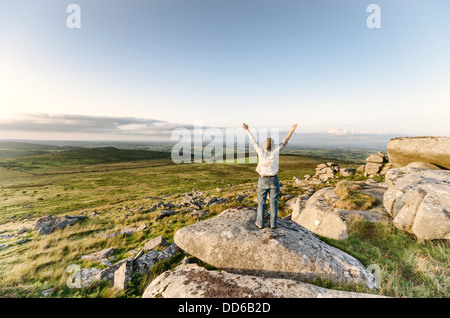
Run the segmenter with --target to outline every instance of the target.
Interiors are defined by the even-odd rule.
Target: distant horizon
[[[386,149],[388,143],[390,139],[401,137],[421,137],[419,136],[407,136],[396,134],[386,134],[374,135],[370,134],[360,135],[335,135],[327,133],[298,133],[293,135],[288,144],[288,148],[299,148],[303,147],[310,148],[340,148],[345,147],[361,149]],[[170,140],[170,136],[163,139],[146,140],[132,139],[38,139],[16,138],[1,138],[0,142],[14,142],[53,145],[71,146],[76,144],[103,145],[113,144],[120,145],[132,144],[141,145],[163,145],[167,146],[176,144],[178,140]],[[202,140],[203,145],[208,145],[211,141],[207,139]],[[245,138],[245,144],[249,145],[248,138]],[[241,144],[237,139],[235,145]],[[279,134],[283,136],[284,131]]]

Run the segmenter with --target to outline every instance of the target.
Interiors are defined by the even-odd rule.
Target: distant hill
[[[101,147],[97,148],[85,148],[77,149],[55,153],[46,156],[50,160],[66,162],[71,165],[77,162],[81,164],[89,164],[112,163],[134,161],[142,160],[163,159],[170,158],[171,154],[167,152],[164,152],[145,150],[119,149],[114,147]]]
[[[20,157],[41,155],[70,149],[74,149],[74,147],[64,147],[24,142],[18,142],[0,141],[0,160],[11,158],[16,158]]]
[[[114,147],[101,147],[99,148],[80,148],[44,154],[43,155],[18,157],[12,159],[8,159],[0,161],[0,166],[13,170],[20,171],[33,171],[57,167],[77,166],[99,164],[106,164],[144,160],[163,159],[170,159],[171,154],[167,152],[163,152],[143,150],[118,149]]]

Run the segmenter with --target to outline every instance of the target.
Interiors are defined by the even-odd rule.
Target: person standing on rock
[[[277,224],[277,211],[278,195],[280,191],[279,179],[277,175],[279,168],[279,152],[287,145],[288,141],[298,125],[294,124],[288,134],[278,146],[279,147],[274,148],[274,140],[271,138],[267,138],[264,142],[262,147],[259,146],[251,132],[249,130],[247,124],[243,123],[243,127],[249,136],[250,141],[257,153],[258,157],[258,164],[255,170],[259,173],[258,188],[258,203],[257,218],[255,224],[260,229],[264,228],[265,202],[266,202],[267,194],[269,194],[270,204],[270,228],[276,228]]]

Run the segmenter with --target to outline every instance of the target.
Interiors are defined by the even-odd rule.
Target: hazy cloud
[[[130,117],[87,116],[83,115],[61,114],[52,114],[37,113],[33,114],[22,114],[19,118],[15,119],[0,120],[0,130],[5,131],[19,131],[61,133],[79,133],[112,134],[152,135],[169,135],[173,129],[180,127],[191,129],[194,125],[186,125],[166,122],[161,120],[144,118]]]
[[[174,129],[179,128],[194,129],[194,123],[190,124],[171,123],[163,120],[145,118],[129,117],[90,116],[82,115],[34,113],[32,114],[22,114],[18,118],[0,120],[0,132],[23,132],[21,136],[33,139],[36,133],[47,133],[45,139],[58,139],[65,138],[69,135],[90,139],[97,138],[97,140],[107,139],[148,140],[171,141],[171,135]],[[323,132],[313,133],[303,133],[299,128],[289,142],[290,146],[332,146],[385,147],[390,139],[397,136],[392,134],[372,133],[342,129],[329,129]],[[279,138],[283,138],[288,131],[279,131]],[[220,129],[225,137],[225,127],[215,127]],[[245,135],[244,131],[237,130],[238,134]],[[211,127],[202,125],[203,130]],[[237,123],[236,128],[240,128],[241,123]]]

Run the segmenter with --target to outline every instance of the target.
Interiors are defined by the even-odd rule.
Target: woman
[[[243,127],[249,136],[250,141],[258,154],[258,164],[255,170],[259,173],[258,188],[258,205],[257,218],[255,224],[260,229],[264,228],[265,202],[266,202],[267,194],[269,194],[270,204],[270,228],[276,228],[277,222],[277,208],[278,196],[280,189],[279,180],[277,175],[279,168],[279,152],[287,145],[288,141],[298,125],[294,124],[288,134],[279,145],[278,147],[274,148],[274,142],[272,138],[267,138],[263,144],[263,147],[260,147],[249,130],[247,124],[243,123]]]

